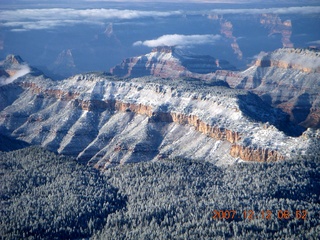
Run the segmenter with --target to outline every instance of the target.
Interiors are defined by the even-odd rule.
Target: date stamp
[[[237,219],[241,218],[245,220],[248,219],[248,220],[261,219],[270,220],[274,218],[277,218],[283,220],[293,219],[294,218],[298,220],[306,220],[308,214],[307,210],[300,210],[292,211],[292,212],[288,210],[278,210],[274,212],[270,210],[263,210],[259,211],[249,210],[243,210],[242,212],[238,212],[235,210],[213,210],[212,213],[213,213],[212,218],[215,220],[230,220]]]

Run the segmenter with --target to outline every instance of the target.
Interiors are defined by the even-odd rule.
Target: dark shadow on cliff
[[[310,103],[310,95],[307,93],[303,93],[305,94],[300,95],[297,100],[292,110],[292,114],[295,122],[298,123],[304,122],[310,113],[310,110],[312,106]]]
[[[277,108],[274,108],[265,102],[258,96],[255,94],[249,92],[246,94],[237,95],[238,99],[239,108],[244,115],[253,121],[265,123],[268,123],[274,126],[279,130],[283,132],[288,136],[297,137],[301,135],[305,130],[305,128],[294,123],[290,121],[290,117],[288,114]]]
[[[11,84],[4,85],[0,87],[0,111],[1,111],[7,107],[8,106],[9,106],[19,98],[20,94],[24,91],[23,88],[14,83],[9,83]]]

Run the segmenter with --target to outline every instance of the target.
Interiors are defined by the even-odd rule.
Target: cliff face
[[[0,92],[0,99],[6,99],[10,95],[12,99],[4,101],[0,113],[0,128],[1,134],[24,141],[30,144],[37,144],[54,151],[64,154],[76,156],[78,160],[101,168],[127,163],[160,159],[164,157],[179,157],[199,159],[224,164],[231,164],[239,159],[251,161],[275,161],[284,159],[306,149],[309,140],[301,137],[297,138],[289,137],[274,127],[266,127],[267,121],[278,126],[287,124],[285,115],[279,115],[278,111],[265,104],[254,95],[241,90],[210,86],[201,81],[193,82],[178,79],[171,81],[149,77],[133,79],[129,81],[121,81],[115,77],[95,74],[78,75],[62,81],[52,81],[41,76],[28,75],[15,81],[14,84],[3,86]]]
[[[212,73],[220,69],[236,70],[234,69],[236,68],[227,62],[228,61],[216,59],[210,56],[194,55],[187,55],[173,47],[158,47],[153,49],[151,53],[142,56],[125,59],[121,64],[116,66],[109,71],[114,75],[122,77],[136,77],[149,76],[149,75],[166,78],[191,77],[199,78],[203,74]]]
[[[273,162],[286,159],[278,152],[274,150],[271,150],[267,148],[253,148],[235,144],[231,146],[230,155],[234,157],[239,157],[244,160],[248,161],[263,162]]]

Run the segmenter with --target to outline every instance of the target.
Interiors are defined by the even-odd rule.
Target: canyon
[[[302,135],[301,128],[293,124],[286,113],[265,103],[256,95],[245,90],[237,89],[216,85],[209,81],[197,81],[180,78],[174,80],[152,76],[148,76],[130,79],[122,79],[108,74],[96,73],[80,74],[61,81],[54,81],[40,74],[35,74],[31,72],[9,84],[2,86],[0,93],[1,102],[0,109],[0,131],[2,135],[33,145],[40,145],[47,149],[62,154],[74,156],[81,162],[103,169],[121,164],[153,160],[158,161],[164,158],[188,158],[211,161],[218,165],[228,165],[240,161],[277,161],[292,158],[307,151],[309,141],[315,138],[313,130],[309,129]]]

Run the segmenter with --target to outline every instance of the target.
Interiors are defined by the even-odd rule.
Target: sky
[[[227,8],[223,9],[215,8],[197,11],[187,10],[164,11],[162,10],[139,10],[125,9],[103,8],[88,8],[84,9],[64,8],[44,8],[30,9],[28,8],[20,9],[0,10],[0,26],[10,28],[14,31],[24,31],[33,30],[48,29],[63,26],[67,26],[86,23],[95,24],[103,24],[105,20],[118,19],[126,20],[153,17],[159,17],[182,16],[185,14],[195,15],[204,14],[261,14],[265,13],[282,14],[320,14],[320,6],[300,6],[298,7],[263,8]]]
[[[268,13],[277,14],[282,18],[277,21],[287,21],[287,15],[296,16],[304,22],[292,32],[292,38],[297,45],[317,44],[320,40],[319,34],[315,33],[306,16],[320,16],[320,1],[270,0],[178,0],[174,1],[162,0],[163,4],[158,4],[153,0],[136,0],[127,2],[120,0],[25,0],[0,0],[0,56],[3,57],[7,54],[16,54],[36,65],[53,66],[64,52],[71,51],[76,66],[86,70],[105,69],[121,62],[123,58],[135,56],[149,52],[151,48],[159,46],[173,46],[193,51],[198,54],[208,54],[223,59],[233,59],[233,64],[238,64],[237,56],[234,52],[232,45],[238,44],[245,57],[249,58],[259,53],[260,47],[254,50],[252,44],[259,42],[264,42],[260,49],[266,51],[282,46],[280,33],[270,34],[266,28],[257,21],[251,24],[256,24],[254,32],[244,26],[253,15]],[[231,38],[226,37],[220,28],[223,21],[232,23],[234,31]],[[210,18],[211,15],[218,15],[223,18],[220,22]],[[293,18],[293,27],[298,26],[298,22]],[[221,4],[221,3],[235,3],[238,4]],[[248,64],[243,61],[242,65]],[[187,4],[192,2],[197,4]],[[91,60],[89,64],[87,59]]]

